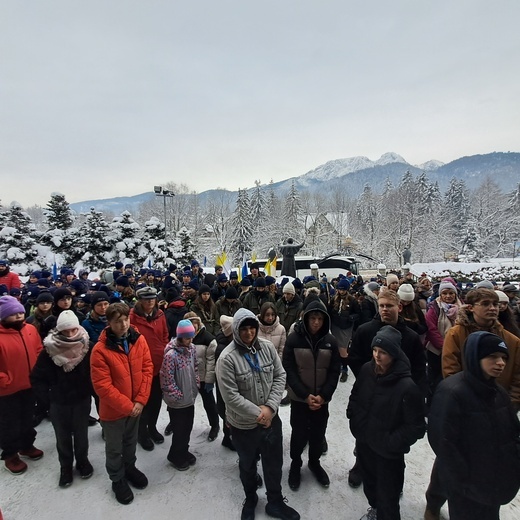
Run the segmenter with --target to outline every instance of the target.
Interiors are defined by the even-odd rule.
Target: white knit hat
[[[74,312],[69,310],[64,310],[66,311],[61,312],[58,317],[57,322],[56,329],[60,332],[71,329],[78,328],[80,324],[77,317]]]
[[[295,294],[295,289],[294,285],[290,282],[287,282],[284,286],[282,292],[285,293]]]
[[[415,297],[415,292],[413,286],[410,284],[402,284],[397,291],[399,296],[402,301],[413,301]]]
[[[509,303],[509,298],[503,291],[497,290],[495,291],[498,296],[499,300],[499,302]]]

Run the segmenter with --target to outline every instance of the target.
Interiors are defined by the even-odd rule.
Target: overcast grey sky
[[[252,2],[245,0],[211,0],[183,2],[172,0],[44,0],[40,1],[0,0],[0,199],[4,206],[16,199],[24,206],[47,203],[53,190],[66,194],[68,202],[139,194],[167,181],[185,182],[193,189],[252,187],[256,178],[265,183],[300,175],[331,159],[364,155],[374,160],[387,151],[397,152],[413,165],[436,159],[447,162],[465,155],[498,151],[520,151],[520,30],[520,2],[516,0],[416,0],[332,1],[286,0]]]

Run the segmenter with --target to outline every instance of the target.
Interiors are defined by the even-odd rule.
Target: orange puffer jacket
[[[153,365],[148,345],[145,338],[134,327],[130,327],[128,334],[129,351],[127,355],[123,348],[108,328],[103,331],[91,354],[91,376],[94,389],[100,400],[99,416],[102,421],[113,421],[129,416],[136,402],[146,405],[149,397],[153,372]]]
[[[33,367],[42,348],[41,338],[37,330],[33,325],[25,324],[20,331],[13,329],[4,327],[0,324],[0,396],[4,396],[11,395],[17,392],[31,388],[31,385],[29,377]]]

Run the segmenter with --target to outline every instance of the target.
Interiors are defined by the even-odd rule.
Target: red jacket
[[[128,355],[108,328],[102,331],[99,340],[94,347],[91,356],[91,376],[94,389],[100,400],[99,416],[102,421],[113,421],[129,416],[136,402],[146,405],[149,397],[153,372],[153,366],[148,346],[145,337],[131,327],[128,335],[129,351]]]
[[[134,308],[130,312],[130,321],[145,338],[148,344],[154,367],[154,376],[159,374],[162,364],[164,356],[164,351],[166,346],[169,342],[169,336],[167,324],[163,310],[158,310],[152,319],[148,319],[144,316],[139,315]]]
[[[23,328],[19,331],[10,328],[6,328],[0,325],[0,396],[5,396],[13,394],[17,392],[31,388],[29,376],[40,352],[42,348],[42,344],[40,336],[37,330],[33,325],[25,324]]]
[[[6,285],[9,291],[13,288],[20,288],[21,286],[19,275],[15,272],[9,271],[9,267],[7,267],[7,274],[4,274],[4,276],[0,276],[0,284],[2,284]]]

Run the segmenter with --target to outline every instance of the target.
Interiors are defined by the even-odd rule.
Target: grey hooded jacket
[[[286,374],[279,357],[273,344],[269,341],[256,337],[250,349],[240,340],[239,331],[240,326],[245,319],[252,319],[258,323],[256,316],[249,310],[242,308],[237,311],[233,319],[233,340],[224,350],[217,361],[216,372],[219,388],[226,406],[226,416],[230,425],[240,429],[248,430],[258,427],[256,420],[261,412],[260,405],[266,405],[276,413],[284,392],[286,380]],[[256,369],[251,365],[256,365]]]

